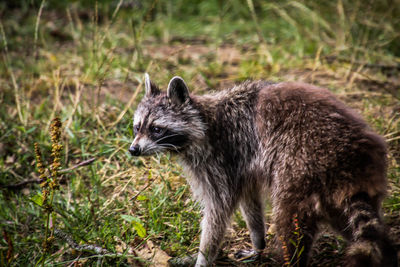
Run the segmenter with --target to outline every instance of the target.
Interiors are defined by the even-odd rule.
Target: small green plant
[[[295,250],[293,254],[294,255],[290,255],[287,245],[287,244],[283,236],[279,236],[282,243],[282,247],[284,259],[284,266],[300,266],[300,258],[304,250],[304,246],[301,246],[301,242],[304,236],[301,232],[300,226],[299,225],[298,216],[296,213],[293,217],[293,223],[295,227],[294,231],[293,232],[295,239],[296,240],[290,239],[289,238],[289,242],[294,246]]]
[[[281,237],[280,235],[279,239],[280,239],[282,243],[282,247],[284,260],[284,265],[286,266],[290,266],[291,263],[290,256],[287,246],[287,244],[282,235]]]
[[[38,143],[35,143],[35,152],[37,168],[40,176],[42,192],[31,199],[37,204],[42,207],[45,214],[45,233],[42,246],[43,250],[43,254],[39,261],[44,267],[45,260],[54,239],[55,214],[53,210],[54,193],[59,189],[59,183],[58,178],[59,174],[58,171],[61,165],[60,162],[60,151],[62,150],[62,146],[60,143],[60,139],[61,133],[60,129],[62,125],[59,118],[55,118],[52,122],[50,128],[52,147],[52,154],[51,152],[52,162],[50,165],[50,171],[48,175],[46,172],[45,165],[42,160],[42,155]]]

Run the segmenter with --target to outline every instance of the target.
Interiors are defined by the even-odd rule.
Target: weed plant
[[[50,173],[46,174],[46,165],[43,163],[42,156],[38,143],[35,143],[35,147],[36,165],[39,173],[40,185],[42,192],[40,195],[34,195],[31,200],[43,208],[45,215],[45,231],[43,243],[43,253],[40,260],[43,267],[47,254],[50,250],[54,237],[54,233],[56,217],[55,215],[53,206],[54,196],[59,187],[59,169],[61,165],[60,162],[61,161],[60,154],[62,147],[60,143],[61,131],[61,122],[59,118],[54,118],[51,124],[50,133],[51,131],[52,152],[51,154],[52,162],[48,169]]]

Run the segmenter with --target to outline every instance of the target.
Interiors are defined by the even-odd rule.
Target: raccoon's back
[[[372,186],[376,186],[378,191],[385,192],[386,148],[384,140],[378,135],[371,131],[362,118],[332,95],[328,90],[301,83],[281,83],[267,86],[260,91],[257,107],[257,117],[256,121],[258,133],[262,147],[275,157],[275,170],[284,172],[290,170],[293,174],[292,179],[308,179],[304,181],[300,181],[318,186],[329,185],[331,189],[343,187],[345,184],[350,185],[366,183],[364,187],[359,190],[366,190]]]

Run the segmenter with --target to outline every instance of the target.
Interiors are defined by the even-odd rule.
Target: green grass
[[[390,1],[374,1],[365,9],[362,1],[230,1],[148,1],[46,1],[36,28],[41,0],[21,0],[15,2],[9,1],[0,3],[0,47],[1,53],[0,78],[0,185],[9,185],[37,177],[33,144],[39,143],[46,161],[50,162],[51,145],[48,128],[53,117],[60,117],[63,123],[62,142],[62,169],[94,157],[95,163],[67,172],[54,201],[56,216],[55,227],[68,234],[78,245],[93,244],[108,250],[112,255],[99,255],[91,251],[75,251],[63,240],[57,238],[45,265],[67,265],[77,260],[86,266],[109,265],[150,264],[142,256],[132,257],[132,251],[140,251],[149,240],[170,256],[180,256],[195,253],[199,242],[199,208],[193,201],[182,171],[172,156],[168,155],[134,159],[126,152],[132,139],[132,115],[143,93],[143,75],[146,71],[163,89],[172,76],[181,75],[188,83],[191,90],[200,93],[228,86],[249,78],[274,80],[301,80],[328,87],[346,102],[360,111],[372,127],[388,139],[390,154],[389,178],[391,190],[384,206],[389,217],[400,212],[400,150],[399,83],[397,70],[400,61],[399,6],[390,6]],[[15,190],[2,187],[0,197],[0,226],[3,236],[0,240],[0,265],[23,266],[34,265],[39,261],[44,234],[44,212],[30,199],[41,191],[37,183]],[[237,216],[234,229],[244,229],[243,221]],[[231,247],[237,246],[242,241],[232,238]],[[254,14],[249,10],[248,2],[254,3]]]

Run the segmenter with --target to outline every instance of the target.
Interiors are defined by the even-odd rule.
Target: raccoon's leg
[[[318,229],[319,217],[312,210],[302,211],[295,208],[300,205],[301,207],[302,203],[290,201],[291,205],[285,204],[281,201],[278,205],[274,206],[273,211],[274,221],[276,225],[277,232],[276,233],[277,242],[280,246],[285,257],[285,263],[289,262],[292,266],[307,266],[308,259],[314,237]],[[297,205],[293,206],[295,202]]]
[[[387,233],[387,230],[383,224],[379,214],[380,201],[371,199],[367,193],[359,193],[352,197],[346,204],[344,211],[344,215],[347,223],[347,227],[342,229],[342,234],[350,239],[350,243],[347,249],[347,257],[346,262],[347,266],[398,266],[397,261],[397,253],[393,246]]]
[[[235,255],[236,258],[240,258],[252,256],[255,256],[264,249],[266,244],[264,236],[265,234],[265,229],[263,209],[263,201],[258,192],[251,192],[242,199],[240,206],[241,212],[246,222],[248,228],[250,232],[250,236],[253,246],[254,250],[244,251],[238,251]]]
[[[229,220],[233,211],[234,205],[221,204],[222,201],[214,201],[213,202],[209,201],[205,203],[206,205],[203,211],[203,218],[201,224],[201,233],[200,246],[198,255],[195,267],[206,266],[210,266],[215,259],[218,255],[219,251],[219,247],[222,240]]]

